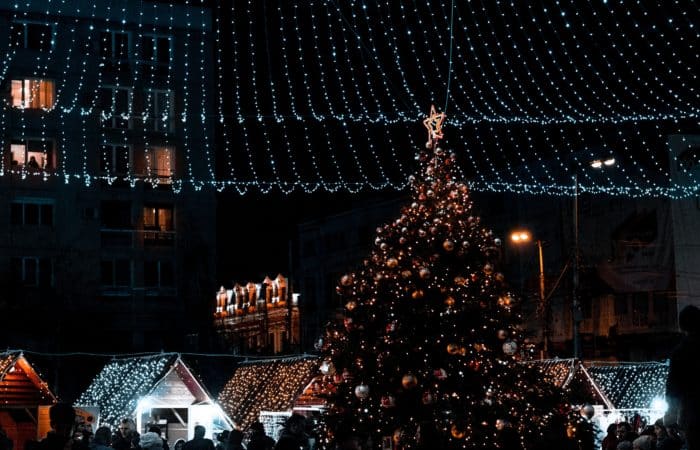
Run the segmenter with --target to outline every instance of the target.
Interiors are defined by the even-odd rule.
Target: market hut
[[[296,401],[318,372],[319,362],[317,356],[301,356],[278,359],[272,359],[241,363],[218,396],[218,400],[226,412],[245,430],[257,419],[264,423],[267,434],[276,438],[281,422],[293,412],[300,412],[308,415],[310,408],[303,406],[297,406]]]
[[[49,388],[26,358],[21,351],[0,353],[0,428],[4,429],[7,435],[14,443],[14,450],[24,450],[27,441],[39,439],[39,426],[50,405],[56,403],[56,398]]]
[[[106,365],[76,402],[77,407],[98,407],[101,423],[115,425],[123,418],[130,418],[136,421],[138,431],[144,433],[151,425],[158,425],[161,429],[164,437],[171,443],[179,439],[189,440],[194,436],[194,425],[204,425],[209,438],[223,430],[232,428],[232,422],[215,401],[179,354],[163,353],[157,355],[114,359]]]

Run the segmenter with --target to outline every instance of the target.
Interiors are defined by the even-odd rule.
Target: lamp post
[[[574,198],[573,211],[573,235],[574,245],[572,267],[572,297],[573,347],[575,359],[581,359],[582,353],[580,331],[580,323],[583,318],[578,294],[579,288],[579,270],[580,262],[579,239],[579,209],[578,205],[579,191],[578,166],[574,164],[573,173]],[[604,158],[596,158],[589,161],[590,167],[597,170],[601,170],[615,165],[616,161],[612,155]]]
[[[538,248],[539,274],[539,293],[540,305],[544,310],[543,345],[543,356],[548,356],[549,327],[550,317],[550,312],[549,303],[546,299],[545,292],[545,279],[543,259],[543,250],[542,245],[543,241],[538,239],[535,242]],[[512,242],[517,245],[521,245],[532,241],[531,233],[526,230],[517,230],[512,232],[510,237]]]

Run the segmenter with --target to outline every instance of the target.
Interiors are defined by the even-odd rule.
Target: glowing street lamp
[[[543,256],[542,241],[538,239],[535,242],[538,248],[539,266],[539,291],[540,303],[544,309],[545,313],[544,328],[544,339],[543,351],[544,355],[548,355],[549,325],[549,308],[545,298],[545,280],[543,260]],[[529,243],[532,241],[532,234],[526,230],[516,230],[511,233],[510,238],[513,243],[517,245],[521,245]]]

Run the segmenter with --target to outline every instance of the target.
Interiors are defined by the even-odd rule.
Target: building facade
[[[16,5],[0,4],[0,47],[8,56],[0,70],[3,100],[0,110],[0,247],[0,317],[0,342],[30,348],[159,349],[179,346],[182,335],[206,318],[205,292],[215,268],[215,194],[198,188],[193,181],[210,175],[211,160],[207,145],[215,131],[203,118],[210,116],[211,102],[200,101],[213,82],[210,40],[203,38],[210,30],[212,20],[208,9],[131,1],[124,2],[69,0],[60,6],[46,0]]]
[[[299,294],[290,292],[288,279],[280,274],[272,280],[268,276],[260,283],[247,282],[243,285],[236,283],[231,290],[222,286],[216,295],[216,309],[214,313],[214,326],[222,347],[235,354],[273,354],[299,352],[300,330]]]

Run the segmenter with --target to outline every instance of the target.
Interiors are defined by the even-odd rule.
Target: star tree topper
[[[443,138],[442,128],[442,124],[446,117],[445,113],[437,113],[434,105],[431,105],[430,115],[422,122],[428,131],[429,143],[436,141]]]

